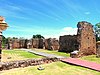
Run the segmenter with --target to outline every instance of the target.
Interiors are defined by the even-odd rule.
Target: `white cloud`
[[[60,35],[76,35],[77,33],[77,28],[69,27],[65,27],[65,29],[64,27],[60,33]]]
[[[65,27],[61,29],[59,33],[60,34],[53,34],[53,33],[49,35],[44,35],[45,38],[55,38],[59,39],[59,36],[68,35],[76,35],[77,33],[77,28],[69,27]]]
[[[55,34],[53,35],[42,35],[46,38],[55,38],[59,40],[59,35]]]
[[[86,15],[89,15],[91,13],[89,12],[85,12]]]
[[[4,35],[7,37],[22,37],[30,39],[31,38],[33,34],[40,34],[44,36],[46,38],[55,38],[59,39],[59,36],[68,35],[76,35],[77,33],[77,28],[69,27],[65,27],[61,29],[57,30],[53,29],[48,30],[48,29],[43,30],[43,29],[37,29],[39,28],[35,29],[31,28],[27,28],[23,27],[25,28],[17,26],[12,26],[13,29],[7,29],[7,31],[3,33],[5,34]],[[14,34],[10,33],[12,34],[7,34],[6,32],[8,31],[13,32],[19,33],[18,34]],[[40,31],[42,30],[42,32]]]

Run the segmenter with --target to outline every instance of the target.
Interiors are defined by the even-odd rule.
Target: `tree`
[[[19,39],[17,37],[13,37],[12,39]]]
[[[4,45],[7,44],[7,38],[4,36],[2,36],[2,47],[6,46]]]
[[[100,41],[100,22],[95,25],[95,29],[96,41]]]
[[[33,38],[42,38],[43,40],[44,37],[42,35],[38,34],[34,35],[33,34]]]
[[[33,35],[33,38],[36,38],[36,35]]]

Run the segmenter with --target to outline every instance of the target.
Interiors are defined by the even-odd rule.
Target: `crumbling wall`
[[[12,39],[8,39],[7,42],[7,49],[12,49]]]
[[[55,38],[48,38],[47,40],[46,38],[44,43],[45,49],[52,50],[58,50],[59,48],[59,43],[57,39]]]
[[[97,45],[97,49],[96,53],[97,57],[99,57],[100,59],[100,41],[99,41],[95,44]]]
[[[82,22],[78,22],[77,26],[78,28],[77,36],[78,36],[77,40],[79,44],[79,50],[80,54],[85,55],[97,54],[96,53],[96,40],[93,29],[93,25],[90,23],[83,21]]]
[[[48,38],[47,40],[46,38],[44,43],[45,49],[51,50],[52,49],[51,46],[51,41],[50,43],[51,39],[52,38]]]
[[[59,50],[59,42],[56,38],[52,38],[54,39],[51,39],[51,44],[52,50]]]
[[[43,40],[45,39],[39,39],[39,44],[38,48],[39,48],[43,49],[44,44]]]
[[[44,45],[43,40],[44,39],[38,38],[33,38],[32,41],[32,47],[35,48],[43,48],[43,43]]]
[[[18,48],[19,48],[19,39],[12,39],[12,47],[13,49]]]
[[[28,40],[27,43],[27,49],[33,48],[32,47],[32,40]]]
[[[19,44],[20,49],[21,48],[25,48],[25,39],[20,39]]]
[[[38,48],[39,40],[37,38],[33,38],[35,39],[32,39],[32,47],[34,48]]]
[[[63,35],[65,36],[60,36],[59,41],[60,46],[59,51],[66,52],[71,52],[75,50],[78,50],[78,45],[79,45],[77,41],[77,35]]]
[[[21,60],[17,61],[5,62],[1,62],[0,65],[0,71],[5,70],[13,69],[14,68],[25,67],[30,66],[41,65],[42,64],[55,62],[61,60],[57,58],[43,58],[41,59],[35,59]]]

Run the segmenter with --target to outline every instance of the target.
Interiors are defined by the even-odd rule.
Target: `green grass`
[[[62,62],[55,62],[53,63],[41,65],[46,69],[39,71],[41,70],[37,70],[37,67],[39,66],[32,66],[24,68],[20,68],[14,69],[9,70],[0,72],[0,75],[100,75],[100,72],[99,72],[85,68],[77,66],[73,66]]]
[[[88,55],[90,56],[85,56],[79,59],[91,61],[93,62],[100,63],[100,58],[96,58],[96,55]]]
[[[48,50],[38,49],[32,49],[38,52],[42,52],[46,53],[53,54],[61,56],[69,57],[71,55],[69,53],[61,52],[59,52],[55,50],[56,51],[52,50]]]
[[[8,61],[21,60],[33,58],[42,58],[44,57],[40,56],[27,52],[20,50],[3,50],[2,55],[2,61]],[[6,59],[9,57],[11,57],[11,59]]]

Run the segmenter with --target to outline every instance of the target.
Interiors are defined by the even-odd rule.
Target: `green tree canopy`
[[[38,34],[34,35],[33,34],[33,38],[44,38],[42,35]]]
[[[100,22],[95,25],[95,29],[96,39],[98,41],[100,41]]]
[[[99,28],[100,28],[100,22],[95,25],[96,26]]]
[[[7,44],[7,38],[4,36],[2,36],[2,47],[6,46],[4,45]]]

